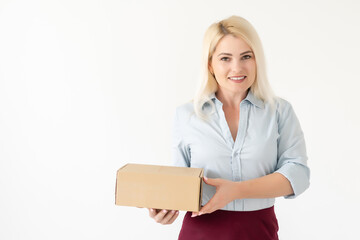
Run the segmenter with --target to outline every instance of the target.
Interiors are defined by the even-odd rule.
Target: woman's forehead
[[[239,37],[234,36],[230,34],[226,35],[221,39],[220,40],[215,48],[214,54],[215,53],[219,53],[221,52],[235,54],[240,54],[247,51],[251,51],[251,50],[250,46],[246,43],[246,41]]]

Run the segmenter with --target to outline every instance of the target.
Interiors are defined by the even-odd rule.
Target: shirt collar
[[[258,98],[253,94],[251,90],[249,90],[247,95],[245,99],[242,101],[247,101],[256,106],[260,108],[264,108],[264,104],[263,100],[262,100]],[[215,102],[217,102],[216,101],[222,104],[216,97],[215,93],[211,93],[209,97],[211,97],[209,98]]]

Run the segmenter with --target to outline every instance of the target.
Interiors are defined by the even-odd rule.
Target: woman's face
[[[242,39],[229,34],[223,37],[218,43],[215,49],[215,51],[209,63],[209,70],[214,74],[219,86],[224,93],[237,94],[245,94],[255,80],[256,76],[256,63],[254,54],[248,44]]]

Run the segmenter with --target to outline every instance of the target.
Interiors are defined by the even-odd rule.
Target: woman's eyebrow
[[[221,53],[219,54],[218,55],[218,56],[223,55],[233,56],[232,55],[231,53]],[[247,50],[249,51],[246,51],[240,54],[240,56],[248,53],[254,53],[250,50]]]

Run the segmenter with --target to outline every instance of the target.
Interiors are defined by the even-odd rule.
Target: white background
[[[165,165],[170,165],[170,146],[172,118],[175,107],[191,99],[197,86],[202,38],[207,27],[214,22],[233,15],[243,16],[255,26],[263,42],[268,66],[269,79],[276,93],[291,102],[300,120],[306,138],[311,172],[311,186],[304,194],[293,200],[277,199],[276,210],[280,226],[280,239],[355,239],[358,235],[360,184],[359,173],[360,165],[359,152],[360,118],[359,110],[360,2],[355,0],[268,1],[264,0],[235,1],[117,1],[89,0],[29,1],[0,1],[0,239],[177,239],[184,213],[170,226],[156,224],[145,209],[114,206],[116,170],[128,162]]]

